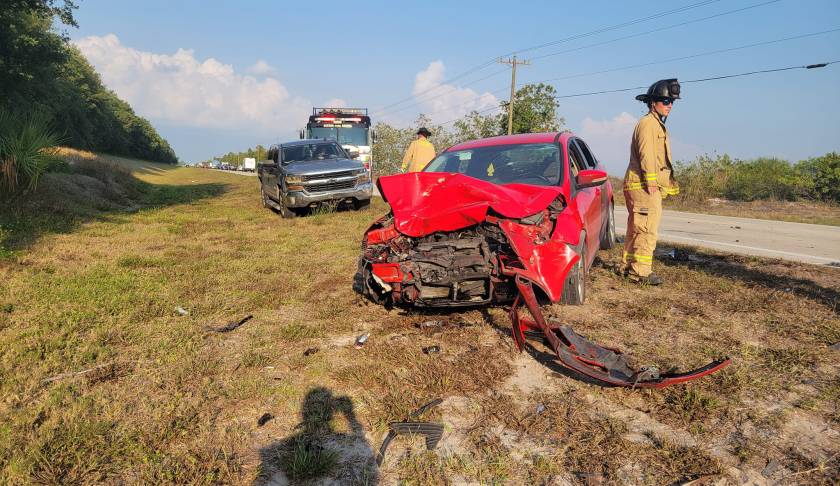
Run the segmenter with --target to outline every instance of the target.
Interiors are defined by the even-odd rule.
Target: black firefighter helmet
[[[649,87],[646,94],[641,94],[636,96],[635,99],[644,103],[648,103],[654,101],[660,101],[666,99],[680,99],[680,85],[677,79],[673,78],[674,79],[665,79],[657,81]]]

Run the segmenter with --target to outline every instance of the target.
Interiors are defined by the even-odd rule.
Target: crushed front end
[[[584,243],[575,239],[581,234],[582,224],[567,205],[562,195],[555,191],[537,192],[527,187],[495,186],[463,176],[419,173],[379,178],[380,192],[393,210],[375,222],[366,232],[362,242],[362,253],[353,289],[380,304],[421,307],[459,307],[509,303],[513,337],[520,351],[524,349],[527,338],[540,338],[553,350],[560,365],[605,386],[660,388],[701,377],[726,367],[731,362],[724,358],[687,373],[661,373],[654,367],[631,368],[626,357],[619,351],[590,342],[568,327],[544,317],[539,302],[540,296],[552,303],[559,303],[570,272],[580,258],[575,249]],[[531,317],[521,312],[523,305]]]

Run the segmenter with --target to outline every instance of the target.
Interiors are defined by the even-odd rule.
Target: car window
[[[597,161],[583,140],[579,139],[575,139],[576,144],[584,159],[588,168],[593,169],[597,167]]]
[[[587,168],[579,151],[576,145],[570,139],[570,143],[568,144],[569,150],[570,169],[572,177],[576,177],[579,172]]]
[[[447,172],[460,173],[486,181],[500,184],[513,183],[520,183],[538,185],[557,185],[561,180],[561,168],[558,145],[549,143],[503,145],[474,148],[443,153],[431,161],[423,172]]]

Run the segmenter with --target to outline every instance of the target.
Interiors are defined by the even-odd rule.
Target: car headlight
[[[285,180],[287,184],[299,184],[303,182],[304,182],[303,178],[304,177],[300,176],[288,175],[290,176],[286,176]]]

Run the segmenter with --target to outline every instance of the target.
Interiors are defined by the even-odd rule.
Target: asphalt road
[[[822,265],[840,266],[840,227],[710,215],[665,210],[659,232],[659,241],[693,245],[728,252],[756,256],[771,257]],[[622,233],[626,231],[627,212],[625,207],[615,207],[616,231]]]

